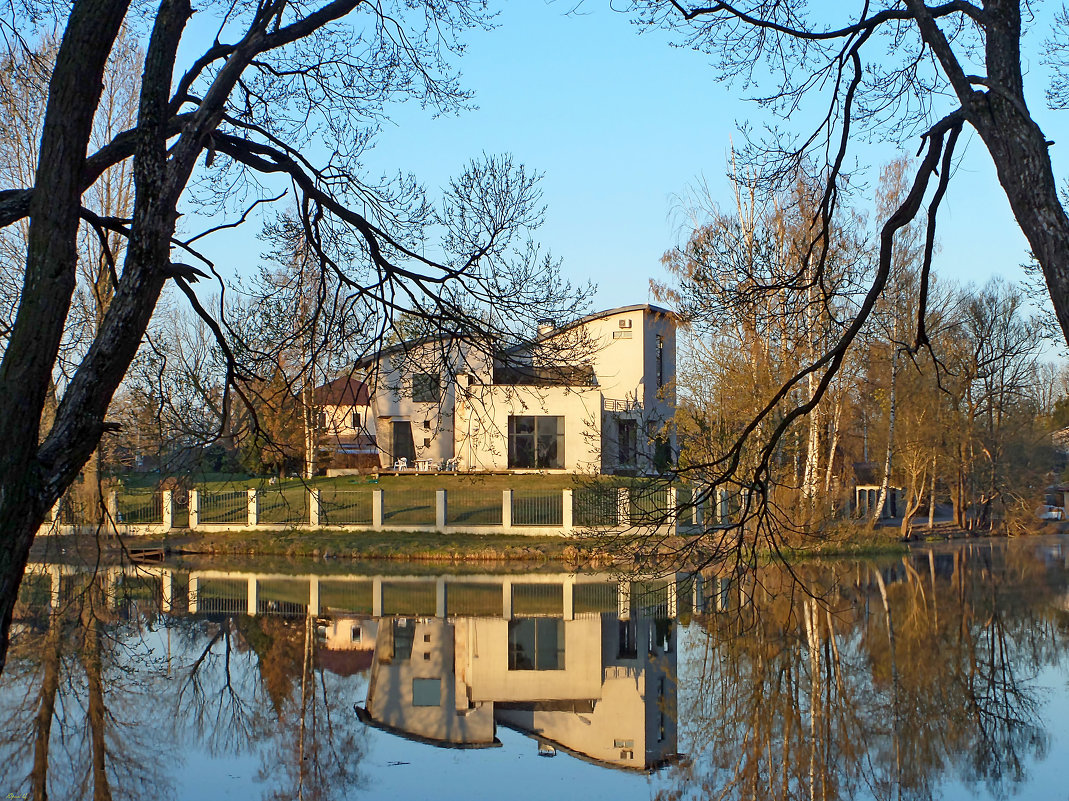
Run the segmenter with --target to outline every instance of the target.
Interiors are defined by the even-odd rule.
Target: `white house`
[[[671,424],[675,409],[676,324],[672,311],[646,304],[601,311],[559,328],[545,321],[531,342],[504,353],[457,337],[442,337],[398,344],[356,367],[364,376],[370,398],[363,433],[375,437],[381,466],[387,469],[402,460],[410,468],[417,465],[477,471],[524,470],[599,473],[651,473],[670,463],[676,440]]]

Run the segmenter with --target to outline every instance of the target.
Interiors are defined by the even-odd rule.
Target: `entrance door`
[[[415,451],[412,430],[410,421],[392,421],[392,446],[391,457],[395,460],[402,458],[406,458],[411,466],[415,461]]]

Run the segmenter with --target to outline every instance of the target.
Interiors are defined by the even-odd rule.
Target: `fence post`
[[[691,502],[692,524],[700,531],[704,531],[702,508],[702,503],[700,499],[700,488],[695,484],[692,490]]]
[[[309,615],[315,616],[319,616],[320,612],[320,590],[319,579],[316,575],[309,579],[309,602],[307,610]]]
[[[631,602],[631,585],[629,581],[623,581],[618,584],[618,618],[621,620],[626,620],[630,618]]]
[[[372,492],[372,527],[379,530],[383,524],[383,489],[374,489]]]
[[[567,578],[563,583],[563,620],[574,620],[574,593],[576,585],[575,577]]]
[[[669,529],[670,535],[674,536],[678,534],[678,510],[677,505],[678,499],[677,488],[673,486],[667,489],[667,496],[666,501]]]
[[[727,525],[730,523],[728,490],[724,489],[720,489],[718,493],[719,497],[719,503],[718,522],[722,525]]]
[[[248,501],[248,519],[247,523],[249,527],[258,527],[260,514],[258,489],[254,488],[247,489]]]
[[[198,490],[194,488],[189,490],[188,505],[188,527],[192,530],[196,530],[200,523],[199,494]]]
[[[630,515],[630,504],[629,491],[627,487],[619,487],[617,490],[617,525],[621,527],[629,527],[631,522]]]
[[[678,595],[677,574],[670,574],[669,582],[667,586],[667,616],[671,619],[675,620],[678,616]]]
[[[568,534],[572,533],[574,525],[574,508],[573,506],[574,494],[572,489],[562,489],[562,525],[563,533]]]
[[[512,616],[513,596],[511,579],[504,579],[502,582],[502,617],[506,620],[511,620]],[[511,492],[507,490],[504,492]]]
[[[162,526],[166,531],[173,527],[174,517],[174,504],[173,491],[168,489],[162,491],[161,506],[161,511],[162,515],[161,520]]]
[[[509,529],[513,526],[512,517],[512,512],[513,490],[507,489],[502,491],[502,528]]]
[[[436,602],[436,607],[435,616],[439,618],[446,618],[448,611],[448,591],[445,577],[438,577],[435,584]],[[439,491],[444,493],[444,489]]]
[[[121,522],[119,517],[118,496],[118,491],[113,489],[108,492],[106,503],[107,514],[114,526]]]
[[[435,515],[435,525],[440,530],[445,528],[447,520],[447,490],[439,488],[436,492]]]
[[[372,579],[372,617],[381,618],[383,614],[383,589],[381,577],[376,577]],[[375,492],[381,492],[379,489]]]
[[[702,614],[704,610],[703,579],[701,573],[694,573],[692,581],[692,608],[694,614]]]
[[[321,524],[321,490],[317,487],[313,487],[308,489],[309,495],[309,523],[311,527],[318,528]]]
[[[258,582],[256,577],[251,577],[248,579],[247,598],[247,614],[250,616],[256,616],[258,609]]]
[[[190,575],[188,579],[188,585],[187,602],[189,612],[193,614],[197,613],[199,608],[199,577]],[[191,490],[190,495],[190,513],[192,522],[193,508],[193,494],[195,491]]]

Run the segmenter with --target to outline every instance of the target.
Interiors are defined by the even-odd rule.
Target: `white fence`
[[[673,487],[660,487],[652,492],[624,487],[597,487],[559,490],[431,490],[405,491],[374,489],[350,490],[310,487],[281,491],[275,488],[232,491],[188,490],[188,523],[179,523],[174,495],[169,489],[137,502],[135,515],[125,510],[134,508],[112,490],[107,500],[106,530],[129,535],[149,535],[181,530],[212,532],[266,530],[396,531],[567,536],[580,531],[620,531],[640,527],[667,534],[701,532],[707,528],[730,525],[728,499],[722,491],[715,503],[693,505]],[[42,526],[40,534],[66,534],[96,531],[99,526],[69,521],[58,503],[51,520]],[[704,521],[703,507],[710,513]]]

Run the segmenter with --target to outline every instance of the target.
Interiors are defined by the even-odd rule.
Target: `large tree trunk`
[[[77,466],[59,472],[38,457],[38,441],[41,418],[75,284],[77,252],[76,245],[83,171],[94,114],[100,97],[105,63],[128,6],[124,0],[75,0],[56,60],[42,131],[39,161],[30,211],[26,268],[17,316],[0,369],[0,440],[5,444],[0,459],[0,671],[5,663],[12,613],[33,538],[47,512],[69,484],[99,440],[101,425],[95,422],[96,437],[76,456]]]

